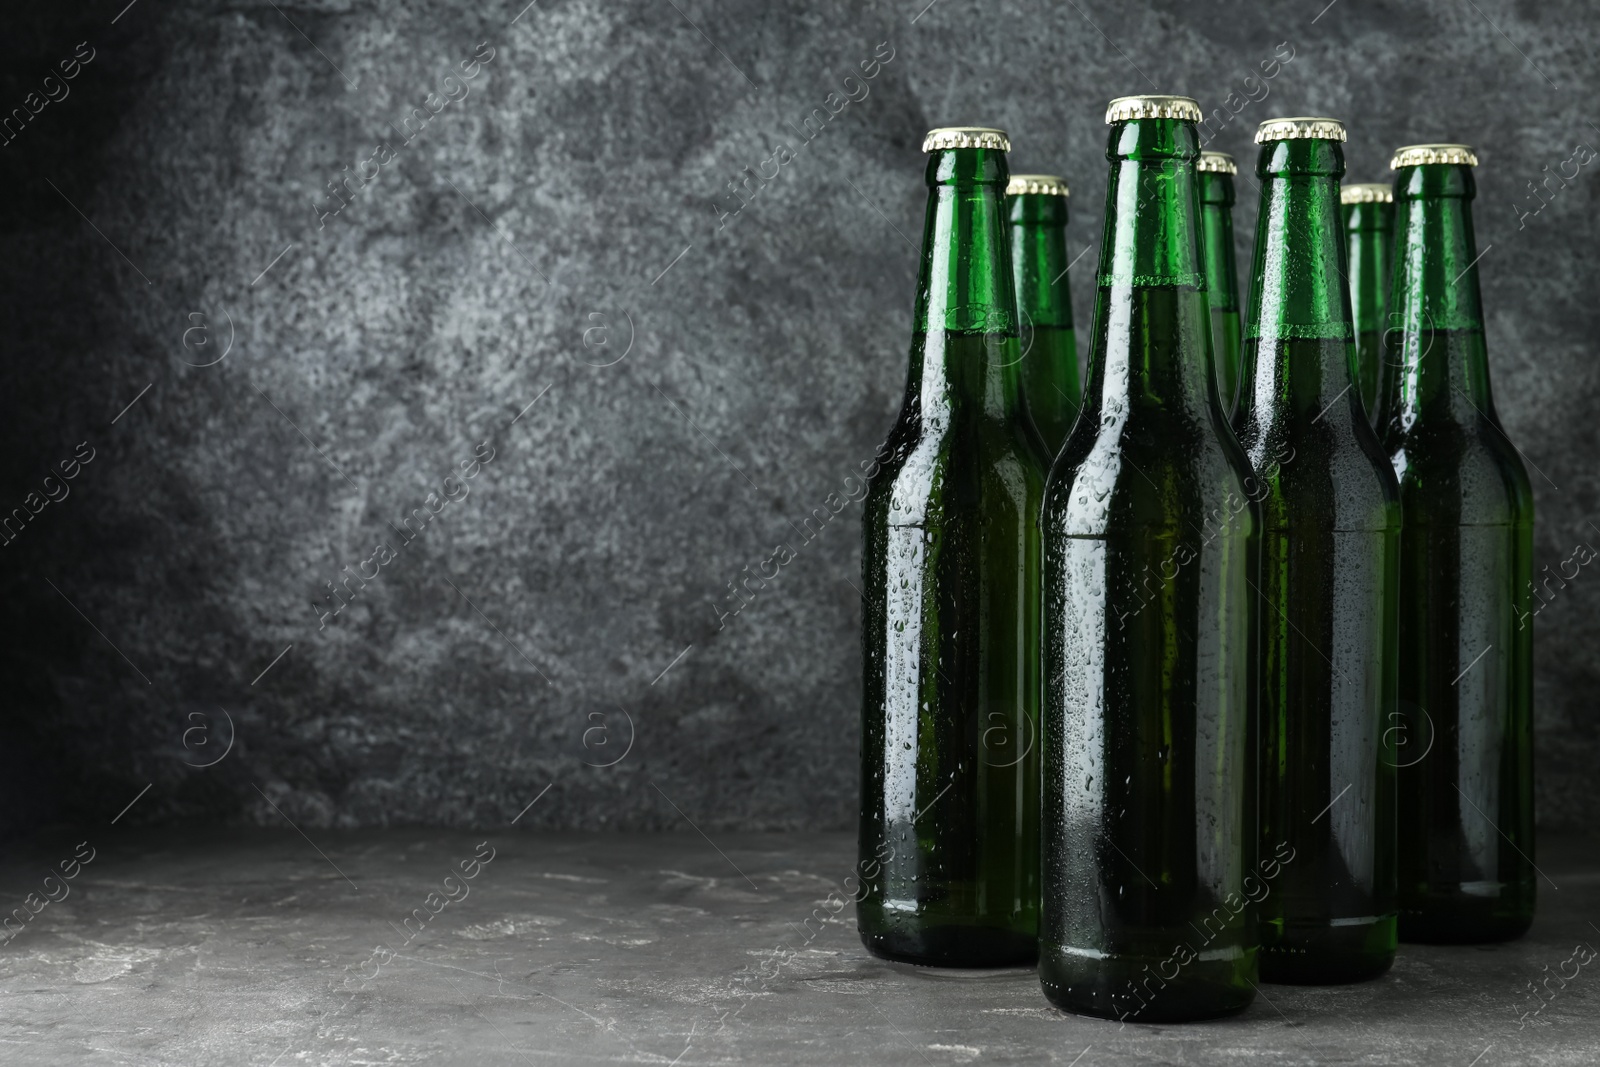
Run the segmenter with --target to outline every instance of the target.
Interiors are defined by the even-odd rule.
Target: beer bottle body
[[[1031,962],[1036,952],[1039,747],[1038,743],[1039,509],[1047,460],[1019,399],[1017,320],[1006,237],[1004,152],[994,148],[934,149],[928,172],[930,191],[907,399],[864,498],[862,579],[864,684],[858,923],[863,943],[878,956],[948,966],[997,966]]]
[[[1345,241],[1339,213],[1343,126],[1329,119],[1295,119],[1264,122],[1257,175],[1262,191],[1255,250],[1249,334],[1245,346],[1251,388],[1235,410],[1235,430],[1252,464],[1262,514],[1260,744],[1261,849],[1267,853],[1285,843],[1293,854],[1261,903],[1261,974],[1266,981],[1322,984],[1368,979],[1390,968],[1396,949],[1395,848],[1395,771],[1381,744],[1396,706],[1397,601],[1400,513],[1396,481],[1354,388],[1352,315],[1344,279]]]
[[[1532,922],[1536,893],[1532,790],[1532,491],[1522,460],[1500,424],[1490,390],[1470,205],[1475,189],[1468,152],[1434,145],[1432,153],[1402,149],[1395,161],[1446,159],[1398,166],[1395,187],[1395,256],[1387,381],[1379,412],[1380,430],[1400,485],[1404,527],[1401,540],[1399,712],[1392,733],[1398,769],[1400,938],[1414,942],[1487,942],[1519,937]]]
[[[1255,905],[1244,881],[1256,868],[1252,724],[1256,513],[1243,485],[1248,469],[1221,411],[1210,352],[1210,318],[1200,257],[1195,130],[1183,104],[1135,104],[1136,117],[1112,123],[1107,225],[1101,251],[1093,354],[1085,409],[1052,470],[1045,506],[1044,768],[1040,976],[1047,998],[1067,1011],[1141,1021],[1193,1019],[1241,1011],[1253,998],[1256,975]]]

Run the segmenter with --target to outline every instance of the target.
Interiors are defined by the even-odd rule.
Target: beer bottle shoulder
[[[865,500],[865,522],[894,526],[933,526],[973,516],[1034,522],[1044,490],[1046,463],[1039,447],[1020,420],[1004,421],[971,417],[923,419],[913,405],[907,405],[882,451],[886,455],[869,485]]]
[[[1339,405],[1314,422],[1260,427],[1251,424],[1241,428],[1240,441],[1251,463],[1253,482],[1248,488],[1260,499],[1263,528],[1268,530],[1317,529],[1331,532],[1399,530],[1401,523],[1399,488],[1392,468],[1358,405]]]
[[[1419,424],[1407,430],[1392,426],[1384,439],[1400,489],[1405,525],[1528,525],[1533,521],[1533,500],[1531,484],[1524,462],[1494,418],[1477,413],[1470,419]]]
[[[1086,416],[1079,421],[1051,472],[1046,490],[1043,519],[1046,536],[1097,537],[1132,531],[1157,532],[1185,535],[1223,526],[1235,535],[1248,536],[1259,527],[1257,504],[1247,483],[1247,466],[1226,426],[1206,427],[1183,420],[1164,420],[1164,424],[1141,430],[1137,424],[1105,419],[1097,429]]]

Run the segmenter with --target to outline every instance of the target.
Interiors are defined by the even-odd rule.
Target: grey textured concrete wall
[[[236,4],[116,2],[8,15],[1,107],[26,109],[4,133],[5,433],[0,506],[41,508],[3,549],[6,717],[0,774],[14,829],[51,817],[109,818],[138,794],[128,822],[207,817],[323,825],[503,823],[536,797],[520,826],[847,827],[856,798],[858,509],[846,497],[900,404],[923,194],[920,137],[932,125],[982,122],[1011,130],[1015,169],[1063,171],[1073,186],[1072,253],[1098,242],[1105,179],[1103,105],[1114,94],[1167,90],[1238,109],[1215,142],[1248,161],[1255,122],[1279,114],[1330,114],[1350,121],[1350,180],[1383,179],[1393,145],[1458,138],[1480,146],[1478,224],[1495,390],[1506,427],[1536,470],[1538,563],[1556,565],[1596,531],[1596,168],[1588,164],[1535,215],[1527,186],[1600,137],[1593,123],[1595,13],[1580,3],[1271,4],[819,3],[790,7],[726,0]],[[1594,823],[1600,575],[1584,568],[1537,618],[1539,805],[1545,825]],[[352,603],[322,627],[327,583],[359,570]],[[1093,251],[1073,271],[1079,323],[1089,324]],[[1294,55],[1262,89],[1244,79],[1286,42]],[[1241,179],[1240,262],[1248,263],[1255,190]]]

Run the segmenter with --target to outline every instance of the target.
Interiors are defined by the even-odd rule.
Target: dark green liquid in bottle
[[[1030,346],[1021,363],[1021,381],[1028,411],[1048,455],[1053,456],[1064,442],[1078,416],[1081,397],[1077,368],[1077,351],[1075,331],[1072,326],[1036,325],[1032,329]]]
[[[1355,349],[1358,378],[1357,392],[1361,395],[1364,409],[1371,418],[1376,409],[1376,396],[1381,362],[1384,357],[1384,339],[1382,330],[1369,331],[1361,330],[1355,334]],[[1367,400],[1370,391],[1372,399],[1370,405]]]
[[[1490,391],[1470,205],[1475,189],[1470,166],[1437,163],[1402,167],[1397,171],[1392,319],[1379,415],[1382,438],[1399,480],[1404,521],[1400,573],[1400,715],[1391,731],[1398,769],[1400,938],[1427,942],[1487,942],[1519,937],[1531,924],[1535,903],[1532,755],[1531,487],[1522,461],[1499,424]]]
[[[1252,1001],[1257,971],[1255,909],[1244,881],[1256,868],[1253,707],[1257,517],[1243,485],[1249,469],[1222,415],[1210,350],[1210,318],[1201,270],[1194,165],[1199,153],[1191,120],[1139,117],[1113,125],[1107,154],[1112,164],[1100,266],[1093,355],[1084,412],[1052,470],[1045,503],[1044,773],[1040,978],[1047,998],[1068,1011],[1142,1021],[1194,1019],[1240,1011]]]
[[[1231,360],[1225,356],[1218,359],[1219,398],[1226,412],[1231,410],[1237,405],[1237,391],[1240,381],[1240,368],[1242,364],[1242,335],[1241,312],[1236,308],[1213,308],[1211,310],[1211,326],[1214,348],[1218,351],[1235,353]]]
[[[1345,162],[1337,139],[1303,135],[1264,142],[1256,168],[1262,191],[1256,238],[1246,380],[1234,421],[1240,443],[1252,461],[1263,524],[1261,552],[1260,820],[1263,855],[1285,842],[1295,855],[1268,888],[1261,905],[1261,977],[1272,982],[1333,983],[1371,978],[1390,968],[1396,947],[1394,767],[1380,745],[1396,706],[1397,590],[1400,524],[1398,487],[1356,392],[1339,186]]]
[[[1021,387],[1024,403],[1050,457],[1054,458],[1078,417],[1081,400],[1076,341],[1069,293],[1065,231],[1068,218],[1067,197],[1059,194],[1013,193],[1009,198],[1012,261],[1018,303],[1024,322],[1024,348],[1021,366]]]
[[[1004,154],[996,149],[962,148],[935,151],[927,169],[930,191],[906,400],[863,504],[863,722],[858,923],[863,942],[876,955],[924,965],[994,966],[1031,963],[1036,955],[1038,886],[1039,510],[1048,460],[1020,402],[1018,330],[1006,231]]]

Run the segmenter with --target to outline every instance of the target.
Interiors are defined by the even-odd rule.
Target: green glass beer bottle
[[[1235,200],[1233,177],[1238,170],[1231,154],[1205,150],[1196,166],[1202,208],[1204,260],[1214,356],[1223,411],[1228,415],[1234,408],[1240,381],[1241,329],[1232,211]]]
[[[1419,145],[1399,149],[1394,156],[1395,235],[1390,317],[1378,416],[1381,439],[1399,480],[1403,518],[1400,571],[1400,709],[1390,737],[1398,770],[1399,935],[1408,942],[1483,942],[1517,938],[1531,926],[1535,902],[1532,772],[1532,656],[1531,599],[1533,497],[1523,462],[1501,427],[1491,397],[1471,207],[1476,157],[1467,145]]]
[[[1248,333],[1244,348],[1252,390],[1239,398],[1233,425],[1253,468],[1261,518],[1261,636],[1259,784],[1261,852],[1284,849],[1294,857],[1264,889],[1260,905],[1261,977],[1270,982],[1333,983],[1371,978],[1390,968],[1396,949],[1395,844],[1395,769],[1380,747],[1396,703],[1397,589],[1401,522],[1398,485],[1355,390],[1351,309],[1340,210],[1344,126],[1327,118],[1287,118],[1264,121],[1256,133],[1260,188]]]
[[[1068,187],[1057,175],[1012,175],[1007,190],[1010,210],[1012,267],[1025,344],[1021,366],[1021,386],[1024,403],[1052,459],[1059,450],[1078,415],[1081,399],[1076,342],[1069,292],[1065,230],[1068,219]]]
[[[1212,357],[1196,176],[1198,106],[1187,97],[1143,96],[1113,100],[1108,109],[1110,175],[1099,271],[1092,356],[1083,412],[1052,469],[1044,507],[1044,671],[1040,974],[1047,999],[1072,1012],[1143,1021],[1192,1019],[1236,1012],[1251,1003],[1257,971],[1256,911],[1244,882],[1256,865],[1254,734],[1257,516],[1244,486],[1250,470],[1221,409]]]
[[[906,398],[864,499],[862,592],[864,682],[858,926],[867,949],[886,958],[944,966],[994,966],[1030,963],[1036,958],[1038,881],[1039,511],[1049,459],[1019,400],[1020,346],[1007,231],[1007,139],[1003,131],[965,127],[933,130],[926,137],[928,197]]]
[[[1378,403],[1378,388],[1383,350],[1383,337],[1387,324],[1387,306],[1393,226],[1393,194],[1389,184],[1348,184],[1342,187],[1341,200],[1349,266],[1349,289],[1354,319],[1359,393],[1369,421],[1375,420]]]

